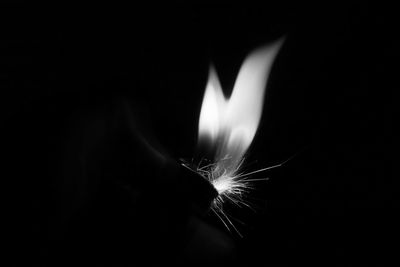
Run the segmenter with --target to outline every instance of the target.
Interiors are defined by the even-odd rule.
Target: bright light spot
[[[203,100],[199,122],[199,144],[206,140],[211,140],[211,149],[216,151],[214,159],[207,159],[212,162],[205,165],[200,162],[196,171],[203,175],[215,187],[219,194],[214,203],[213,210],[217,209],[226,220],[234,227],[222,209],[222,205],[226,199],[236,204],[248,205],[243,201],[242,195],[249,187],[248,174],[240,174],[240,168],[244,160],[245,155],[255,136],[261,118],[266,86],[273,62],[283,42],[283,38],[272,44],[258,49],[248,55],[241,66],[230,97],[224,96],[216,71],[213,66],[210,67],[209,76]],[[225,221],[216,213],[226,225]]]
[[[231,96],[228,98],[224,96],[216,71],[212,66],[210,68],[209,77],[204,96],[199,121],[199,142],[205,139],[211,139],[211,144],[217,151],[213,162],[220,162],[222,166],[218,167],[229,173],[236,169],[250,145],[256,133],[261,118],[266,85],[273,62],[282,43],[282,39],[270,45],[260,48],[252,52],[244,61],[239,71]]]

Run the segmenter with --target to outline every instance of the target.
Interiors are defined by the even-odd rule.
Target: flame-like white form
[[[283,163],[250,172],[242,172],[241,168],[245,155],[255,136],[261,118],[266,86],[273,62],[283,42],[283,38],[270,45],[257,49],[248,55],[242,65],[237,76],[231,96],[228,98],[224,96],[216,71],[213,66],[210,67],[209,76],[203,100],[199,122],[199,145],[210,145],[209,150],[215,152],[214,158],[206,161],[201,160],[193,169],[208,180],[218,192],[218,196],[214,200],[211,209],[227,228],[229,230],[231,226],[237,233],[241,235],[223,209],[226,200],[239,206],[243,205],[249,207],[251,206],[244,200],[244,196],[252,187],[251,182],[263,180],[267,178],[249,178],[251,175],[281,166]]]
[[[244,156],[252,141],[256,133],[261,118],[266,86],[271,68],[275,58],[284,40],[280,39],[273,44],[257,49],[247,56],[240,69],[230,98],[225,97],[222,90],[216,71],[212,66],[210,68],[208,81],[202,105],[199,122],[199,142],[206,139],[211,140],[211,145],[216,151],[214,160],[215,164],[211,181],[216,188],[220,193],[231,188],[233,180],[228,176],[234,176],[241,164]]]

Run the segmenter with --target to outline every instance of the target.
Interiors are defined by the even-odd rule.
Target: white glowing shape
[[[243,158],[255,135],[261,118],[266,85],[272,65],[281,45],[283,41],[282,39],[270,45],[257,49],[247,56],[241,67],[237,76],[231,96],[228,98],[224,96],[216,71],[212,66],[210,68],[209,77],[204,96],[199,121],[199,142],[206,139],[211,140],[211,145],[216,151],[213,168],[209,178],[219,193],[228,192],[235,187],[235,181],[232,177],[236,175]]]
[[[218,196],[214,199],[211,209],[229,231],[231,226],[241,237],[240,233],[231,220],[229,215],[225,212],[223,206],[226,201],[241,206],[251,207],[244,198],[253,182],[265,180],[269,178],[248,178],[254,174],[266,171],[281,166],[286,162],[249,172],[240,171],[244,161],[244,157],[255,136],[261,118],[266,86],[273,62],[283,42],[283,38],[272,44],[258,49],[247,56],[240,69],[234,85],[230,98],[224,96],[216,71],[212,65],[210,68],[209,77],[204,96],[199,121],[199,145],[211,145],[210,150],[215,152],[214,159],[201,160],[193,169],[210,182],[218,192]]]

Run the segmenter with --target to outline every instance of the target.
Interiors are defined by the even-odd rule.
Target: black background
[[[11,212],[11,247],[18,259],[51,264],[85,261],[136,264],[144,260],[149,264],[183,261],[185,266],[203,262],[232,266],[233,262],[252,266],[259,264],[343,264],[386,259],[395,252],[395,216],[398,212],[398,181],[392,177],[391,133],[392,91],[397,88],[395,80],[399,41],[390,9],[362,4],[330,5],[292,4],[285,2],[259,5],[236,5],[112,6],[57,6],[50,12],[35,12],[30,6],[7,7],[1,34],[1,107],[4,152],[8,159],[3,175],[6,181],[11,181],[7,206]],[[80,151],[89,141],[103,136],[96,121],[109,121],[122,99],[133,105],[137,117],[153,135],[150,142],[159,143],[173,159],[192,157],[196,143],[198,118],[210,62],[215,63],[224,91],[229,94],[243,59],[251,50],[285,35],[286,39],[271,73],[260,127],[249,153],[249,162],[257,161],[250,169],[276,164],[296,154],[284,167],[268,173],[269,181],[260,183],[251,197],[257,198],[257,213],[237,209],[232,212],[246,224],[239,226],[244,238],[229,232],[211,215],[193,216],[186,198],[180,197],[180,189],[159,188],[158,178],[147,174],[146,168],[158,168],[141,157],[142,151],[133,146],[133,153],[124,144],[92,153],[104,155],[111,169],[109,178],[86,185],[80,177]],[[133,205],[114,183],[119,179],[142,200]],[[188,218],[198,235],[185,231]],[[97,174],[104,166],[98,162],[93,171]],[[129,159],[136,163],[129,167]],[[142,176],[149,180],[142,183]]]

